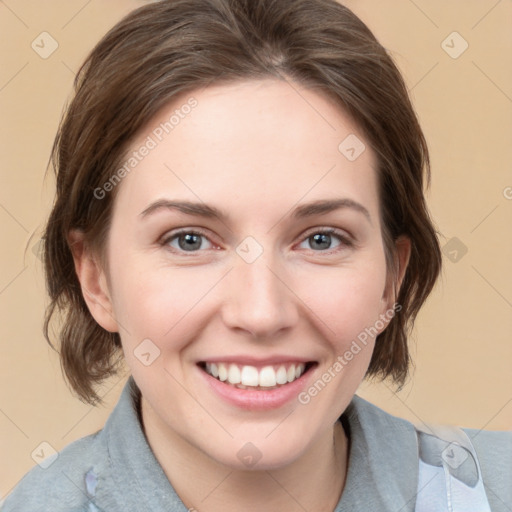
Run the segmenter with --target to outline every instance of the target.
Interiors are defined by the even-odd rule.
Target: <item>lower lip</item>
[[[213,377],[200,368],[199,369],[200,373],[202,374],[213,391],[223,399],[236,407],[247,410],[271,410],[279,408],[297,398],[300,393],[304,388],[313,368],[311,368],[300,377],[292,382],[270,390],[260,390],[240,389],[217,379]]]

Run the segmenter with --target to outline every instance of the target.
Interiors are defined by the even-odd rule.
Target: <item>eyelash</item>
[[[323,235],[327,235],[337,237],[340,243],[337,248],[317,251],[310,249],[312,252],[321,254],[326,256],[337,253],[344,248],[354,248],[354,242],[344,232],[334,228],[315,228],[309,231],[301,240],[301,244],[306,241],[314,235],[320,234]]]
[[[324,255],[331,255],[341,250],[341,248],[353,248],[355,244],[345,233],[334,228],[318,228],[311,230],[302,238],[300,244],[306,241],[314,235],[318,234],[334,236],[341,242],[335,249],[320,250],[316,251],[310,248],[312,252]],[[207,239],[213,244],[206,233],[197,229],[181,229],[166,236],[160,241],[161,245],[169,248],[172,252],[185,255],[188,257],[193,257],[194,253],[202,252],[201,250],[193,251],[186,251],[179,249],[169,247],[170,242],[180,237],[180,236],[188,234],[203,237]]]

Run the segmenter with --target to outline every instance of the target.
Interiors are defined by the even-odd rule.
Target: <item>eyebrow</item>
[[[293,215],[294,218],[304,218],[315,215],[328,213],[340,209],[352,209],[364,215],[371,225],[372,223],[371,216],[367,208],[366,208],[361,204],[349,198],[339,198],[341,199],[321,200],[300,205],[294,210]]]
[[[165,199],[159,199],[151,204],[139,214],[143,218],[162,210],[176,210],[182,213],[189,215],[206,218],[213,218],[225,222],[229,220],[230,216],[226,213],[213,206],[202,203],[186,201],[177,201]],[[294,209],[291,216],[296,219],[301,219],[317,215],[326,214],[341,209],[351,209],[363,214],[371,225],[372,221],[369,211],[361,204],[349,198],[338,198],[340,199],[323,200],[319,200],[308,203],[302,204]]]

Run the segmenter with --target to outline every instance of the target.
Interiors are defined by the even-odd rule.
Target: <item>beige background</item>
[[[359,394],[392,413],[414,421],[442,422],[480,429],[512,429],[512,269],[512,170],[512,69],[509,62],[512,51],[512,2],[508,0],[351,0],[346,2],[370,27],[390,51],[404,73],[432,151],[433,181],[429,199],[432,214],[442,235],[442,244],[465,244],[468,253],[454,263],[453,245],[446,249],[443,278],[419,317],[411,344],[417,371],[401,392],[395,394],[388,383],[361,386]],[[49,152],[63,107],[70,95],[74,74],[90,49],[120,17],[142,3],[131,0],[0,0],[0,28],[2,65],[0,70],[1,154],[0,218],[2,247],[0,266],[0,372],[0,496],[5,496],[27,470],[35,464],[31,455],[43,441],[57,450],[74,440],[100,428],[118,398],[124,379],[111,381],[104,388],[105,407],[94,409],[74,399],[62,380],[57,355],[48,347],[42,336],[42,319],[46,299],[37,245],[42,227],[52,201],[53,179],[43,180]],[[40,57],[30,45],[45,30],[58,42],[58,48],[47,60]],[[454,30],[470,45],[456,60],[447,54],[441,45]],[[462,49],[463,40],[450,36],[444,46],[452,53]]]

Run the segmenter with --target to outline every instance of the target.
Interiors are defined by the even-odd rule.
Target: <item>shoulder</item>
[[[134,486],[134,471],[130,471],[130,466],[136,467],[140,462],[142,453],[147,461],[158,466],[145,439],[137,414],[137,396],[134,381],[130,378],[126,383],[117,404],[110,414],[102,430],[71,443],[63,449],[52,459],[45,459],[26,474],[0,507],[0,512],[93,512],[117,510],[138,510],[138,508],[130,508],[131,502],[126,496]],[[150,481],[154,475],[156,471],[152,471]]]
[[[54,512],[80,512],[88,510],[88,488],[95,484],[91,481],[97,473],[105,474],[108,463],[108,449],[101,431],[71,443],[55,455],[53,459],[46,459],[40,464],[31,469],[22,479],[3,503],[1,507],[1,512],[46,512],[50,510]]]
[[[358,425],[358,430],[365,433],[367,448],[377,451],[379,459],[382,453],[389,453],[388,447],[393,447],[394,457],[401,453],[400,459],[405,458],[409,463],[410,474],[418,471],[412,467],[419,464],[419,458],[416,425],[404,419],[392,415],[360,397],[356,394],[347,410],[353,424]],[[475,450],[479,463],[486,492],[493,511],[509,510],[505,507],[512,503],[512,431],[490,431],[466,428],[460,428],[468,437]],[[445,425],[448,429],[458,428]]]
[[[512,430],[508,431],[490,431],[467,428],[463,428],[464,432],[467,434],[478,453],[488,457],[492,458],[496,461],[500,459],[505,460],[512,463]]]
[[[508,461],[512,461],[512,430],[508,431],[490,431],[467,428],[463,428],[464,431],[470,439],[476,450],[489,455],[499,456],[500,454],[505,457],[508,457]]]
[[[496,508],[492,510],[503,510],[506,508],[499,508],[498,505],[502,507],[512,505],[512,430],[508,431],[489,431],[474,429],[463,428],[474,447],[478,457],[484,483],[490,500],[497,500]]]
[[[474,446],[478,456],[483,458],[486,462],[492,460],[495,464],[494,468],[497,470],[499,466],[504,466],[512,470],[512,430],[508,431],[488,431],[462,427],[461,429],[465,432]],[[396,431],[402,431],[406,436],[416,431],[416,425],[409,421],[391,414],[364,399],[358,395],[354,395],[353,399],[346,411],[363,426],[367,431],[371,431],[376,434],[384,428],[389,427]]]
[[[410,422],[402,418],[393,415],[389,413],[368,401],[355,394],[346,411],[351,417],[355,421],[361,424],[362,427],[369,432],[379,433],[383,429],[390,428],[394,431],[402,432],[406,435],[410,435],[414,430],[414,425]]]

